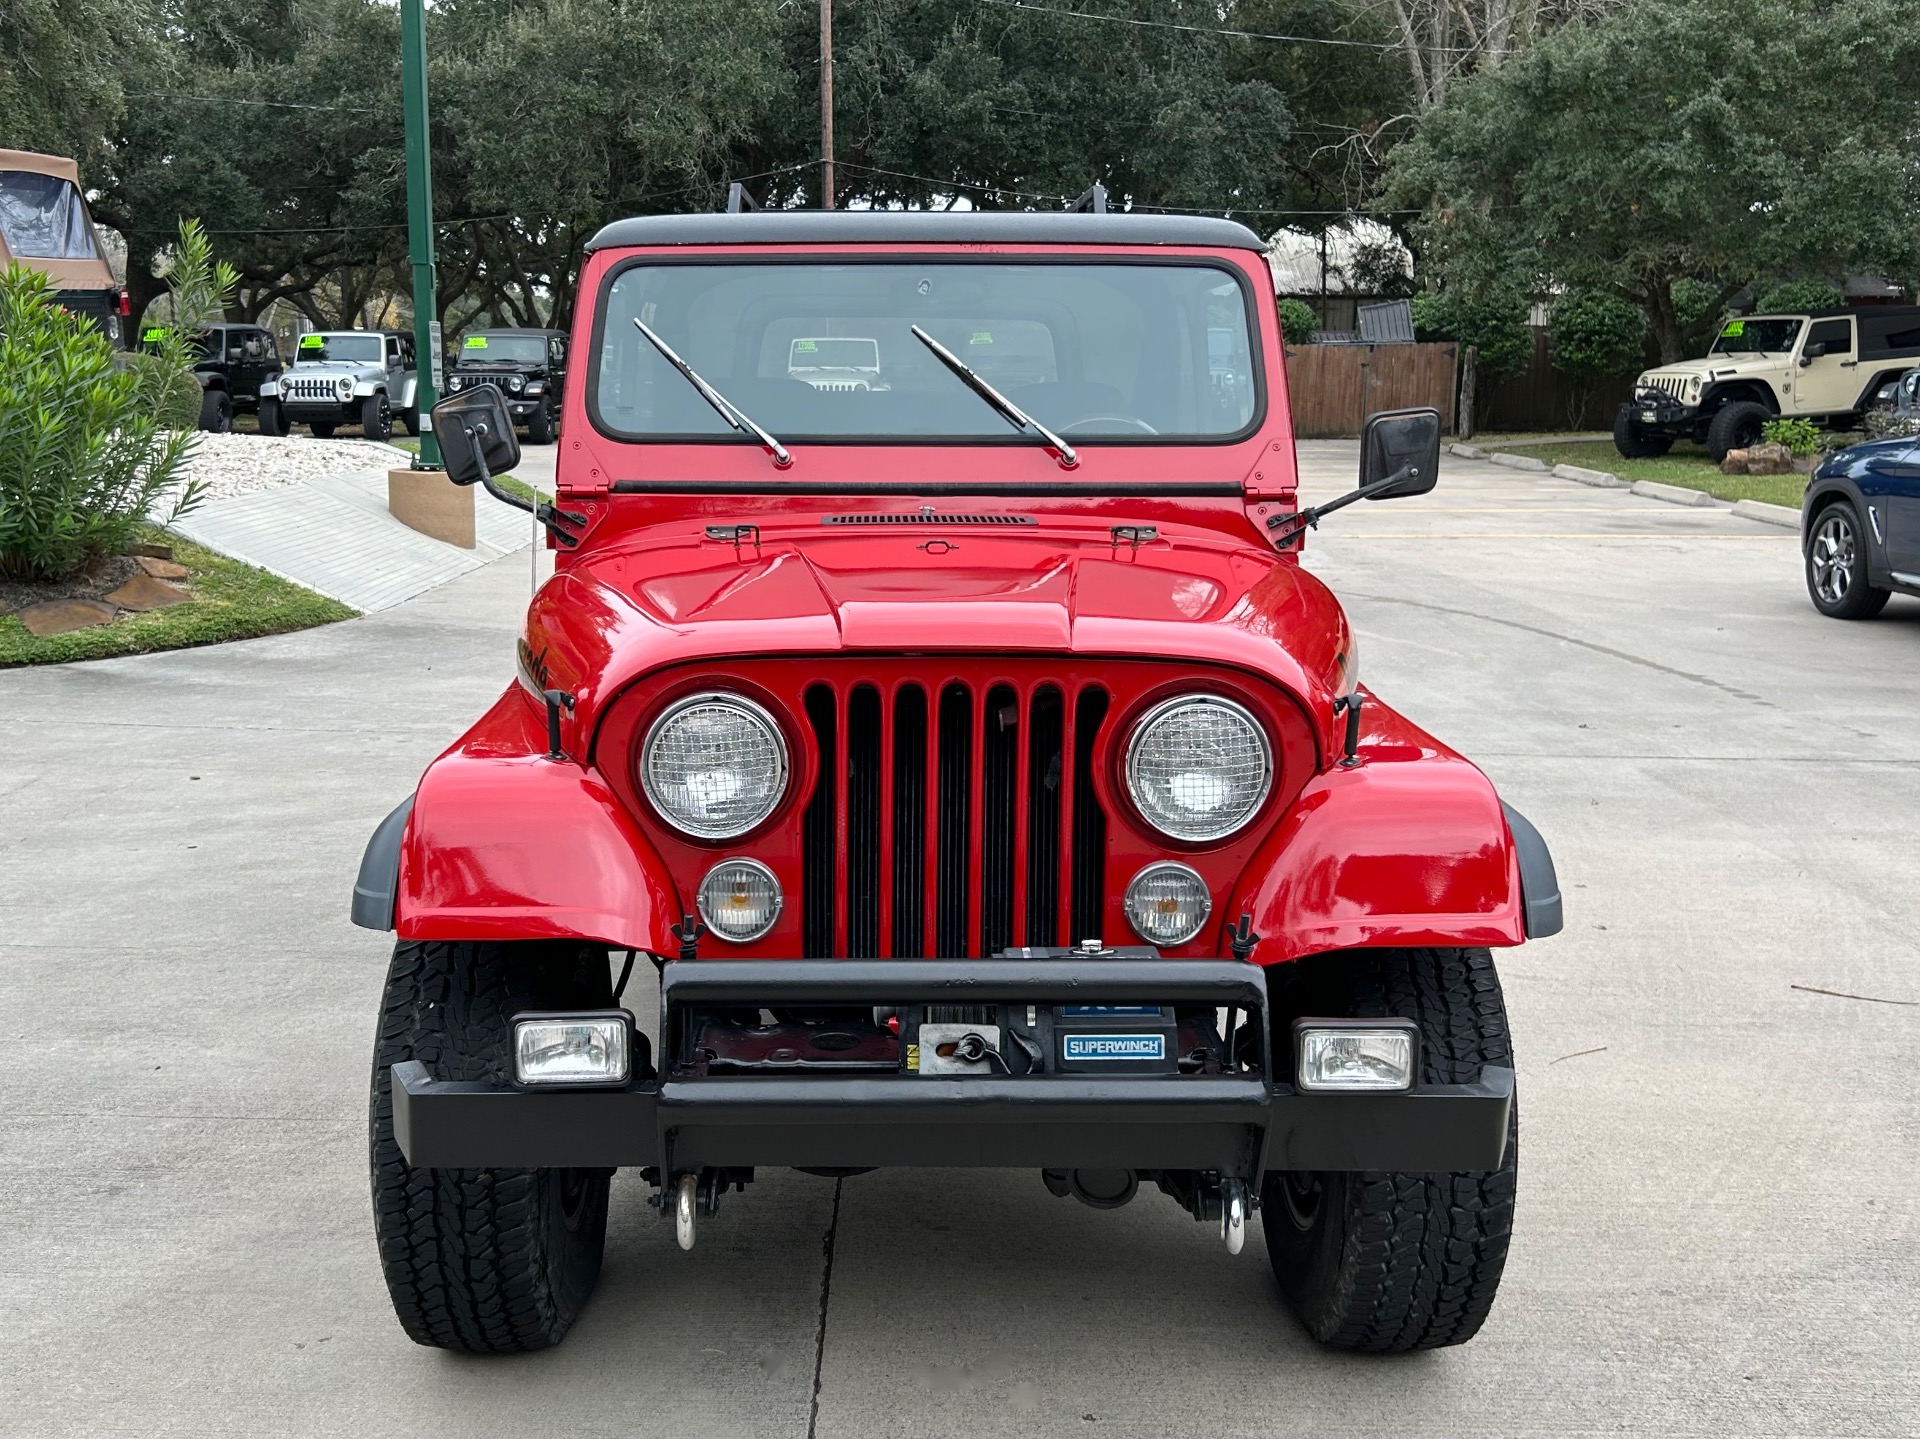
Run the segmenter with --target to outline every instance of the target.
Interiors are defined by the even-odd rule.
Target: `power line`
[[[1110,15],[1031,3],[1027,0],[976,0],[976,3],[1022,11],[1063,16],[1148,29],[1159,29],[1229,38],[1362,49],[1379,52],[1392,52],[1400,47],[1393,43],[1257,32]],[[1443,47],[1443,53],[1472,53],[1466,50]]]

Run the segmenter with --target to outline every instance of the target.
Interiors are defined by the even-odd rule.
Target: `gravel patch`
[[[202,433],[197,451],[186,469],[189,478],[205,481],[207,502],[304,483],[330,475],[388,469],[410,463],[411,456],[397,447],[355,439],[340,438],[324,440],[303,435],[277,438],[241,433]]]

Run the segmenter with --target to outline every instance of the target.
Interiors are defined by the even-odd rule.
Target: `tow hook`
[[[1231,1179],[1224,1182],[1221,1225],[1223,1238],[1230,1255],[1239,1255],[1244,1247],[1246,1214],[1245,1187],[1238,1179]]]
[[[682,1251],[690,1251],[695,1243],[697,1220],[702,1216],[711,1218],[717,1213],[720,1199],[730,1188],[743,1190],[754,1174],[751,1169],[710,1168],[679,1173],[648,1200],[665,1218],[670,1214],[674,1222],[676,1239]],[[644,1171],[647,1177],[657,1179],[657,1171]]]
[[[694,1246],[697,1179],[694,1174],[688,1173],[681,1176],[677,1189],[675,1204],[675,1219],[676,1237],[679,1247],[684,1251],[690,1251]]]

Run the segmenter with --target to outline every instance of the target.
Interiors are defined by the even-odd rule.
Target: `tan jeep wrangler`
[[[1760,440],[1762,425],[1776,417],[1802,418],[1828,429],[1852,429],[1878,390],[1920,359],[1920,306],[1887,306],[1861,310],[1735,318],[1726,321],[1705,358],[1662,366],[1639,375],[1632,398],[1619,409],[1614,426],[1614,444],[1623,458],[1664,455],[1679,438],[1703,445],[1714,461]]]

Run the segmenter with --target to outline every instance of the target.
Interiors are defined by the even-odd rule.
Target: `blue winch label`
[[[1062,1037],[1064,1058],[1069,1061],[1116,1060],[1136,1061],[1140,1060],[1159,1061],[1165,1058],[1165,1036],[1161,1034],[1069,1034]]]

